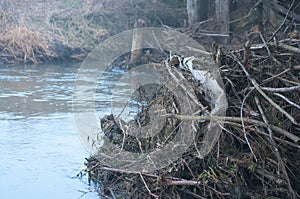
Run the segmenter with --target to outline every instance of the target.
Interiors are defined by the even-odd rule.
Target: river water
[[[79,179],[74,177],[84,166],[84,158],[90,156],[82,145],[76,131],[72,111],[72,96],[74,84],[80,64],[68,65],[60,65],[12,66],[0,65],[0,149],[1,153],[0,170],[0,198],[7,199],[14,199],[18,198],[27,199],[43,198],[44,199],[52,199],[56,198],[71,199],[80,198],[87,199],[98,198],[96,192],[93,192],[93,187],[87,184],[87,178]]]

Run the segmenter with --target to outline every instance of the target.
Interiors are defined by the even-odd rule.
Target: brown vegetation
[[[13,26],[6,29],[0,33],[0,40],[1,58],[1,62],[8,63],[22,63],[31,62],[36,63],[42,60],[50,59],[53,55],[48,46],[45,36],[40,33],[31,30],[22,25],[18,26]]]

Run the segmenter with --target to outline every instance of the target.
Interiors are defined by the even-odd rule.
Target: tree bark
[[[188,22],[190,26],[200,21],[206,20],[207,18],[207,12],[208,0],[187,0],[187,4]]]
[[[265,9],[267,13],[267,18],[268,18],[270,23],[275,27],[279,26],[278,25],[278,15],[276,11],[271,7],[265,6]],[[275,5],[277,4],[277,0],[272,0],[271,2]]]
[[[145,27],[145,21],[141,19],[139,19],[135,22],[134,27],[133,34],[132,43],[131,52],[130,63],[133,64],[139,64],[142,52],[142,44],[143,36],[141,32],[137,29],[135,28],[140,28]]]
[[[216,19],[217,29],[219,33],[225,34],[229,34],[230,28],[229,22],[230,20],[230,0],[215,0],[215,9]],[[223,42],[227,43],[229,38],[226,38],[221,40],[223,40]]]

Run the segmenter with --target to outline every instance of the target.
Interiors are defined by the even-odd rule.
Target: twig
[[[296,70],[300,70],[300,65],[297,65],[292,67],[294,68],[292,69]]]
[[[290,71],[292,69],[288,68],[283,71],[275,75],[271,75],[273,76],[262,81],[264,83],[266,83],[274,79],[275,78],[280,76]]]
[[[243,63],[245,67],[247,67],[249,59],[250,53],[251,42],[249,41],[247,41],[244,45],[244,50]]]
[[[269,45],[273,46],[277,46],[283,48],[287,50],[289,50],[296,53],[300,53],[300,49],[293,46],[292,46],[285,44],[281,43],[269,42]]]
[[[159,198],[159,196],[155,194],[153,194],[146,183],[144,179],[144,177],[143,177],[141,172],[139,172],[139,174],[141,178],[141,179],[145,186],[149,194],[155,198]]]
[[[269,39],[268,42],[270,42],[275,36],[283,26],[285,23],[288,17],[291,10],[293,3],[294,5],[295,0],[293,0],[291,4],[291,5],[287,11],[284,19],[281,24],[275,31]],[[269,6],[273,7],[272,6],[272,4],[270,6],[270,3],[266,0],[263,0],[265,4],[269,4]]]
[[[255,5],[251,7],[251,8],[247,14],[247,15],[244,16],[240,18],[232,20],[229,22],[230,24],[233,23],[238,22],[249,17],[253,11],[253,9],[254,11],[256,7],[261,4],[262,0],[259,0],[259,1],[255,3]]]
[[[296,86],[289,87],[279,88],[265,87],[261,87],[262,90],[270,92],[288,92],[296,90],[300,90],[300,85]],[[249,87],[249,89],[254,89],[254,87]]]
[[[257,97],[256,95],[254,98],[259,111],[261,115],[264,122],[268,125],[269,125],[269,123],[267,119],[261,106],[261,104],[258,98]],[[269,133],[269,143],[270,141],[272,148],[274,149],[276,156],[278,152],[278,149],[276,145],[276,143],[273,138],[273,133],[272,131],[268,126],[267,129]],[[277,157],[278,160],[281,159],[279,154],[279,158]],[[278,170],[279,172],[279,167]]]
[[[263,45],[266,49],[269,57],[271,57],[275,63],[280,64],[280,62],[272,55],[270,50],[267,44],[267,43],[264,38],[261,32],[257,31],[258,32],[252,32],[248,35],[250,36],[250,35],[255,33],[258,34],[260,38],[264,45]]]
[[[297,104],[289,100],[289,99],[282,95],[278,93],[275,93],[273,94],[283,99],[290,104],[295,107],[299,109],[300,111],[300,106]]]
[[[260,38],[263,43],[263,45],[261,46],[265,47],[268,53],[269,56],[271,53],[269,48],[268,47],[267,43],[264,38],[262,34],[260,33],[262,32],[257,31],[255,32],[253,32],[249,33],[248,37],[249,36],[253,34],[258,34]]]
[[[200,54],[201,55],[210,56],[213,54],[209,52],[207,52],[207,51],[196,48],[190,46],[186,46],[186,48],[190,51],[192,51]]]
[[[246,142],[243,140],[245,139],[243,139],[240,137],[236,135],[231,131],[225,128],[224,125],[219,126],[223,129],[221,130],[223,130],[234,137],[242,143]],[[225,121],[226,124],[232,125],[240,127],[244,128],[243,127],[243,125],[242,124],[233,122]],[[249,128],[248,126],[244,126],[244,127],[249,129]]]
[[[234,59],[240,66],[243,70],[246,75],[251,82],[259,93],[272,105],[279,111],[285,115],[293,124],[297,124],[296,120],[288,113],[277,104],[269,97],[266,94],[259,86],[255,79],[251,78],[250,74],[248,72],[242,63],[237,59],[235,55],[232,55]]]
[[[263,120],[268,126],[269,124],[267,120],[263,110],[260,103],[259,99],[258,99],[256,95],[254,98],[259,111],[261,114]],[[273,140],[272,130],[268,127],[267,128],[268,132],[269,130],[270,139]]]
[[[192,170],[188,164],[185,159],[181,158],[180,158],[183,163],[184,163],[186,167],[189,171],[192,177],[195,178],[195,176],[192,171]]]
[[[231,34],[226,34],[222,33],[224,34],[218,33],[198,33],[198,37],[202,36],[206,36],[221,37],[229,37],[230,35]]]
[[[300,82],[297,82],[285,79],[286,78],[278,77],[278,79],[284,82],[291,84],[297,85],[298,87],[299,83]]]
[[[267,128],[267,129],[269,133],[269,141],[274,151],[276,157],[278,161],[278,172],[277,174],[280,175],[280,168],[279,166],[281,166],[281,169],[284,175],[288,185],[289,189],[291,193],[295,193],[294,192],[290,183],[290,181],[286,168],[282,159],[279,151],[277,147],[277,145],[273,138],[273,134],[271,129],[269,128]],[[268,121],[261,106],[259,101],[257,97],[255,95],[255,101],[263,119],[266,124],[268,124]]]
[[[254,124],[260,126],[267,128],[268,127],[273,130],[287,137],[292,140],[296,143],[300,141],[300,138],[297,136],[281,128],[271,124],[268,124],[268,125],[263,122],[257,120],[246,118],[241,119],[240,117],[232,117],[210,116],[195,116],[181,115],[171,114],[167,114],[164,116],[183,120],[204,120],[211,121],[209,120],[217,121],[221,121],[226,123],[226,121],[237,122],[241,122],[242,120],[246,123]]]
[[[292,142],[285,140],[284,140],[281,138],[279,138],[275,136],[276,137],[272,137],[277,141],[280,141],[282,143],[284,142],[286,144],[296,148],[300,149],[300,145],[292,143]],[[242,125],[238,123],[226,121],[225,123],[231,125],[239,127],[242,127]],[[241,138],[235,135],[231,132],[227,130],[224,128],[222,129],[226,131],[237,139],[243,142],[245,140],[241,140]],[[256,129],[256,132],[262,135],[267,136],[269,135],[263,131],[259,129]],[[253,128],[249,126],[244,126],[249,129],[253,129]]]
[[[116,197],[114,193],[112,188],[108,188],[109,191],[113,199],[116,199]]]
[[[257,169],[256,172],[258,174],[262,176],[262,177],[274,182],[279,185],[282,185],[284,181],[283,179],[275,177],[273,174],[268,172],[264,169],[265,170],[259,169]]]
[[[182,179],[172,180],[168,178],[166,178],[166,184],[170,186],[194,186],[201,185],[202,183],[201,181],[189,180]],[[207,185],[206,186],[215,191],[215,193],[219,194],[220,195],[230,195],[230,193],[222,193],[218,191],[212,187],[211,187]]]
[[[254,152],[253,151],[253,150],[247,136],[244,123],[243,116],[243,108],[245,101],[250,94],[252,92],[250,91],[245,97],[242,102],[242,104],[240,110],[240,117],[243,129],[243,132],[245,140],[255,160],[257,163],[257,158]]]
[[[200,185],[201,183],[201,181],[190,180],[186,180],[182,179],[183,180],[175,180],[177,181],[173,180],[168,180],[168,185],[175,186],[185,185],[189,186],[193,186]]]

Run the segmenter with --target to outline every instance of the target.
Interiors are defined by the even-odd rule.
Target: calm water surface
[[[90,156],[81,144],[76,131],[72,111],[72,95],[77,72],[80,66],[78,65],[59,65],[17,66],[10,66],[0,65],[0,149],[1,153],[0,172],[0,198],[6,199],[27,198],[33,199],[37,198],[50,199],[72,199],[79,198],[88,199],[97,198],[97,193],[88,191],[94,189],[87,184],[86,178],[81,179],[73,178],[84,166],[84,158]],[[90,192],[85,194],[82,192]]]

